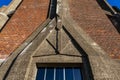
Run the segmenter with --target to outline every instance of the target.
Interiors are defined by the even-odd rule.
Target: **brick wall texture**
[[[72,17],[77,23],[79,26],[83,28],[83,30],[85,30],[95,42],[99,44],[102,48],[103,49],[108,53],[108,55],[115,59],[120,59],[120,35],[117,31],[116,29],[105,14],[104,12],[98,4],[96,0],[69,0],[70,12],[70,13]]]
[[[28,36],[30,36],[31,33],[36,30],[36,28],[40,25],[46,20],[48,11],[49,4],[49,0],[23,0],[23,1],[14,14],[10,19],[7,24],[6,24],[4,28],[0,33],[0,58],[4,58],[6,57],[14,51]]]
[[[116,59],[120,59],[120,35],[107,17],[104,12],[100,7],[96,1],[97,0],[68,0],[69,2],[70,9],[70,13],[72,17],[77,23],[77,24],[85,30],[95,42],[96,42],[107,52],[109,56]],[[29,35],[42,23],[46,20],[47,16],[48,8],[49,4],[49,0],[23,0],[22,4],[20,6],[12,17],[5,26],[5,27],[0,34],[0,58],[3,58],[7,56],[13,52]]]

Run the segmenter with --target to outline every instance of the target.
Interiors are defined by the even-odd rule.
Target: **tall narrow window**
[[[55,68],[51,67],[53,68],[38,68],[36,79],[37,80],[82,80],[82,76],[80,68],[76,68],[72,67],[69,68],[65,67],[66,68],[62,67],[64,68],[58,68],[60,67]]]

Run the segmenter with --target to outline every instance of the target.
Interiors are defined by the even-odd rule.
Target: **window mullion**
[[[47,68],[45,68],[44,80],[46,80]]]
[[[72,68],[73,70],[73,80],[75,80],[74,68]]]
[[[56,68],[54,68],[54,80],[56,79]]]
[[[64,80],[66,80],[65,77],[65,68],[63,68],[63,74]]]

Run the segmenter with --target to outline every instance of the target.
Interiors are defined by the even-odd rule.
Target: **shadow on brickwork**
[[[49,7],[48,11],[47,18],[54,19],[52,18],[56,17],[56,12],[57,0],[50,0]]]
[[[119,33],[120,35],[120,14],[116,14],[114,15],[110,16],[112,15],[107,15],[107,16],[110,20],[116,29]]]
[[[100,7],[104,10],[112,13],[113,14],[112,10],[110,9],[106,3],[102,0],[96,0]]]
[[[111,15],[107,14],[106,15],[114,26],[118,32],[119,34],[120,32],[120,9],[119,9],[115,6],[111,6],[116,12],[115,14],[104,1],[105,0],[96,0],[97,2],[103,10],[107,11],[111,13]]]
[[[7,24],[11,19],[11,17],[15,14],[13,13],[8,15],[9,18],[0,30],[1,33],[2,31]]]

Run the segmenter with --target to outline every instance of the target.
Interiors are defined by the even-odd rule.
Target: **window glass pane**
[[[73,73],[74,77],[74,80],[82,80],[82,76],[80,68],[73,68],[73,71],[74,75]]]
[[[38,68],[36,79],[37,80],[83,80],[82,77],[81,71],[80,68],[72,68],[74,67],[68,68],[58,68],[60,67],[54,68],[55,67],[51,68]]]
[[[47,68],[46,75],[46,79],[44,80],[54,80],[54,68]]]
[[[56,79],[54,80],[63,80],[63,68],[56,68]]]
[[[38,68],[36,79],[37,80],[44,80],[45,68]]]
[[[65,68],[65,76],[66,80],[73,80],[73,68]]]

